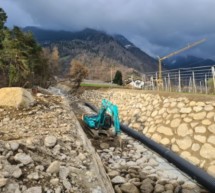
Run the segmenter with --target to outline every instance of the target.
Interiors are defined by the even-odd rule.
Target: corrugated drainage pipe
[[[171,163],[172,163],[177,167],[199,183],[200,184],[213,193],[215,192],[215,178],[210,175],[201,169],[195,166],[189,162],[179,156],[170,150],[159,144],[147,137],[128,127],[120,123],[120,127],[123,132],[141,142],[148,147],[159,154],[166,159]],[[89,103],[85,103],[86,107],[87,106],[96,112],[98,111],[96,107]]]

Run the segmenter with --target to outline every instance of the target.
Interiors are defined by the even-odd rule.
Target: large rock
[[[202,147],[200,151],[200,155],[204,158],[209,159],[215,159],[215,148],[211,145],[207,143],[205,143]]]
[[[184,137],[190,134],[188,126],[188,124],[184,123],[182,123],[182,125],[181,123],[177,129],[177,132],[179,136]]]
[[[126,183],[124,184],[119,188],[124,192],[122,193],[139,193],[139,191],[136,186],[131,183]]]
[[[0,91],[0,106],[9,106],[13,107],[18,108],[22,107],[27,108],[33,104],[34,104],[35,101],[31,93],[24,89],[19,87],[9,87],[7,88],[1,88]]]
[[[191,148],[192,143],[192,139],[191,138],[187,136],[188,137],[186,137],[179,139],[176,140],[177,145],[181,148],[179,149],[185,150],[189,148],[190,146]]]
[[[161,126],[157,128],[157,131],[162,134],[169,136],[172,136],[173,134],[172,130],[168,127],[162,126]]]

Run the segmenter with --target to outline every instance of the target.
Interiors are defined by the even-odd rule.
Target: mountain
[[[88,67],[92,76],[91,78],[99,78],[95,76],[98,76],[104,74],[102,79],[107,78],[107,73],[110,73],[110,67],[112,66],[116,72],[116,70],[120,70],[124,73],[129,73],[131,74],[134,70],[138,72],[142,72],[155,71],[157,68],[157,61],[138,48],[132,43],[123,36],[121,35],[111,35],[104,32],[91,29],[85,29],[81,31],[72,32],[66,31],[58,31],[41,29],[36,27],[27,27],[22,30],[27,31],[31,31],[37,40],[42,46],[52,48],[57,45],[60,54],[61,62],[64,67],[64,72],[68,72],[69,65],[71,60],[75,59],[80,61]]]
[[[215,65],[215,61],[214,61],[210,59],[205,59],[197,57],[190,55],[186,56],[176,56],[165,60],[164,62],[164,66],[168,69],[172,69],[185,68],[189,68],[201,66],[213,66]]]

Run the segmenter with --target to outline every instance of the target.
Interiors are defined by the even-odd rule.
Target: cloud
[[[36,25],[45,28],[71,30],[79,30],[87,27],[106,31],[110,33],[119,33],[125,36],[141,48],[154,56],[158,55],[162,56],[185,46],[189,43],[193,42],[205,37],[208,38],[207,42],[186,52],[199,54],[199,56],[207,57],[213,55],[212,50],[215,38],[215,24],[214,26],[215,17],[214,10],[215,4],[214,0],[158,0],[84,0],[19,0],[9,0],[2,0],[8,14],[9,18],[8,24],[14,24],[23,26],[28,25]]]

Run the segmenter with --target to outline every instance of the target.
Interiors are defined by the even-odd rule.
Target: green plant
[[[123,83],[122,79],[122,75],[121,71],[117,70],[115,74],[115,76],[113,80],[113,83],[120,85],[124,84]]]

